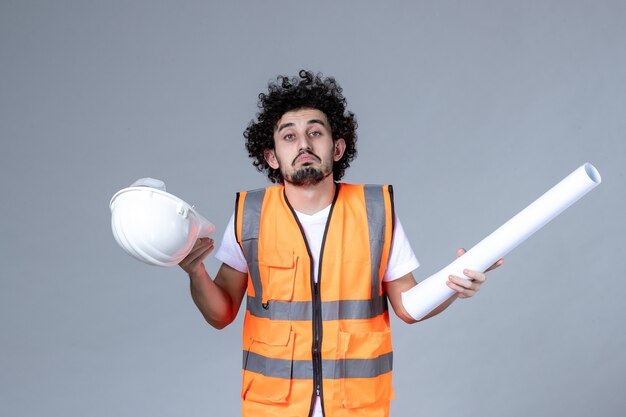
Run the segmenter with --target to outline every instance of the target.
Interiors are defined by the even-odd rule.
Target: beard
[[[285,181],[297,186],[308,186],[315,185],[319,183],[326,177],[332,173],[332,169],[329,174],[325,172],[321,169],[309,166],[305,166],[297,170],[290,175],[284,175]]]

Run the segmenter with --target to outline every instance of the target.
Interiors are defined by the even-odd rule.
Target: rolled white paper
[[[499,259],[504,256],[595,187],[601,182],[601,176],[594,166],[589,163],[585,163],[508,221],[473,247],[463,255],[441,270],[407,291],[402,293],[402,302],[408,313],[416,320],[420,320],[455,293],[445,284],[449,276],[454,275],[464,278],[463,269],[479,271],[484,271]]]

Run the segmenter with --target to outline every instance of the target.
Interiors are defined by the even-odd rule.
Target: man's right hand
[[[214,239],[206,237],[208,238],[198,238],[191,251],[179,264],[180,267],[191,276],[196,274],[204,269],[203,260],[214,250]]]

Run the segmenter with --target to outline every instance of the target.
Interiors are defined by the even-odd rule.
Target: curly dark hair
[[[335,181],[339,181],[356,156],[357,127],[356,116],[351,112],[345,110],[347,102],[342,93],[342,89],[333,77],[324,78],[321,73],[315,74],[311,71],[301,70],[298,77],[278,76],[275,82],[268,83],[268,93],[261,93],[258,97],[258,107],[261,111],[256,115],[257,121],[252,120],[244,132],[245,145],[249,155],[258,171],[267,173],[269,179],[274,183],[283,183],[284,180],[279,170],[271,168],[267,163],[264,157],[264,152],[268,149],[274,149],[274,131],[279,120],[286,112],[308,108],[320,110],[325,114],[329,121],[333,140],[343,138],[346,144],[346,148],[342,158],[333,164],[333,177]]]

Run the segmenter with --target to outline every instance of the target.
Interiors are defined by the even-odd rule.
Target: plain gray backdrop
[[[234,192],[268,184],[253,168],[243,146],[242,132],[256,113],[256,97],[273,77],[307,68],[337,77],[359,122],[359,156],[345,177],[346,182],[389,183],[395,186],[397,210],[422,266],[414,273],[421,280],[453,260],[456,247],[473,245],[584,162],[592,162],[603,176],[603,183],[509,255],[475,298],[458,302],[437,318],[410,327],[393,318],[396,398],[391,416],[520,416],[623,416],[626,412],[626,346],[624,286],[626,80],[626,2],[622,1],[173,1],[58,1],[0,0],[0,230],[0,416],[235,416],[240,414],[241,317],[221,332],[206,325],[189,297],[187,276],[179,269],[152,268],[129,257],[115,244],[110,227],[109,200],[115,192],[145,175],[165,180],[169,191],[191,203],[217,226],[217,242],[234,207]],[[206,266],[212,274],[220,266],[211,255]]]

